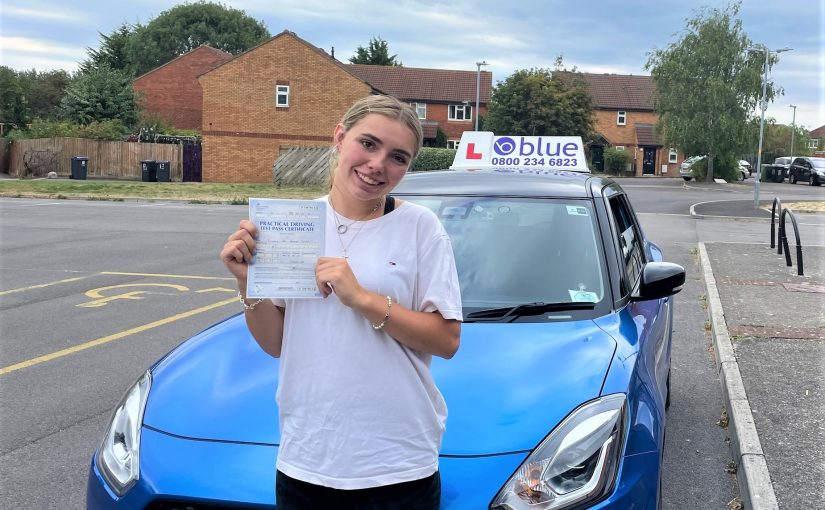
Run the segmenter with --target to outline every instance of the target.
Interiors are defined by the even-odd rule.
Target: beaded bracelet
[[[242,304],[244,311],[249,311],[254,310],[255,307],[265,299],[258,299],[251,304],[247,304],[243,296],[239,290],[237,296],[241,304]]]
[[[384,317],[381,323],[375,324],[370,323],[373,329],[377,330],[381,330],[385,326],[388,321],[390,317],[390,310],[393,303],[392,298],[388,295],[386,296],[387,302],[387,309]]]

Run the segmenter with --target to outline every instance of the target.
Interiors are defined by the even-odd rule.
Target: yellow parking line
[[[230,303],[236,302],[236,298],[233,298],[217,302],[213,304],[171,316],[143,325],[78,345],[5,367],[0,368],[0,375],[8,373],[49,361],[85,350],[97,346],[157,327],[226,305]]]
[[[25,287],[3,291],[0,291],[0,295],[4,295],[12,293],[41,288],[63,283],[67,283],[84,279],[89,276],[81,276],[43,284],[41,284]]]
[[[175,278],[190,279],[213,280],[235,281],[235,278],[229,277],[216,277],[200,276],[182,275],[160,274],[131,273],[129,272],[102,272],[99,274],[106,275],[133,276],[154,277]]]

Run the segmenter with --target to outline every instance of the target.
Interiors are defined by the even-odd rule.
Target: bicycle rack
[[[771,215],[770,249],[775,247],[775,221],[778,217],[776,211],[778,206],[778,215],[781,216],[782,212],[782,207],[780,199],[776,196],[773,201]],[[782,245],[780,241],[777,254],[782,254]],[[782,239],[783,232],[780,224],[779,239]]]
[[[802,248],[797,223],[793,212],[789,209],[785,209],[781,212],[779,229],[780,237],[780,254],[782,245],[784,246],[786,262],[786,266],[791,267],[792,265],[787,238],[785,226],[786,216],[789,214],[794,228],[796,244],[798,275],[803,275],[803,267]]]

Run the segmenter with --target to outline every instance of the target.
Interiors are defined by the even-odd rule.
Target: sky
[[[222,0],[223,4],[243,11],[263,23],[274,36],[286,29],[329,53],[334,48],[336,57],[344,62],[373,37],[386,39],[390,49],[406,67],[477,70],[477,62],[485,61],[495,84],[519,69],[552,68],[557,55],[562,55],[566,67],[594,73],[649,74],[644,68],[651,51],[664,48],[684,35],[687,19],[696,15],[703,6],[722,9],[728,2],[713,0],[513,0],[504,3],[488,0]],[[0,6],[0,64],[16,69],[75,71],[89,47],[98,48],[101,34],[109,34],[124,22],[146,24],[167,9],[184,2],[167,0],[3,0]],[[811,130],[825,124],[825,0],[743,0],[739,16],[749,39],[772,50],[789,47],[793,50],[779,54],[780,60],[768,77],[785,92],[767,108],[766,117],[788,125],[794,122]]]

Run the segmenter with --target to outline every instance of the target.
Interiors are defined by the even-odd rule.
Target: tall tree
[[[60,102],[65,90],[70,83],[72,78],[66,71],[58,70],[39,72],[35,70],[18,72],[19,81],[25,95],[27,103],[27,116],[32,119],[57,119],[60,114]]]
[[[87,72],[100,67],[105,66],[117,70],[132,72],[133,65],[127,51],[127,44],[134,32],[132,26],[124,22],[122,25],[107,35],[98,31],[101,41],[99,49],[87,48],[87,52],[88,58],[80,63],[79,68],[81,72]]]
[[[753,45],[743,30],[741,21],[737,17],[741,4],[737,2],[727,6],[724,10],[704,8],[687,21],[687,32],[676,42],[650,53],[646,68],[651,71],[657,93],[656,110],[659,115],[658,130],[671,146],[681,149],[684,153],[709,155],[706,180],[712,181],[714,175],[713,160],[730,161],[747,149],[756,145],[749,135],[748,118],[760,100],[762,72],[765,56],[764,52],[750,53],[746,50]],[[778,91],[771,83],[767,83],[766,101],[772,100]],[[775,54],[770,54],[768,65],[773,66],[778,60]]]
[[[384,66],[402,66],[402,64],[397,58],[397,54],[389,55],[388,43],[380,37],[375,38],[371,38],[367,48],[360,46],[358,47],[354,56],[350,57],[349,62],[355,64],[383,65]]]
[[[484,129],[498,133],[527,136],[541,135],[554,136],[580,136],[586,141],[592,138],[594,127],[593,107],[592,100],[583,78],[577,72],[560,70],[557,64],[557,71],[542,69],[518,70],[497,85],[493,91],[488,115],[484,123]]]
[[[245,51],[268,39],[271,35],[264,24],[246,15],[244,11],[209,2],[199,2],[178,5],[162,13],[147,24],[133,26],[134,33],[127,38],[125,51],[134,75],[140,75],[204,44],[235,54]]]
[[[79,74],[67,88],[61,102],[62,115],[68,120],[81,124],[88,124],[95,121],[118,119],[128,126],[134,125],[138,119],[137,98],[133,89],[131,76],[121,71],[111,69],[107,67],[103,67]]]
[[[7,124],[12,124],[21,128],[29,121],[28,104],[23,88],[21,85],[18,73],[14,70],[6,66],[0,66],[0,96],[0,122]],[[9,129],[5,127],[3,131],[5,132]]]

